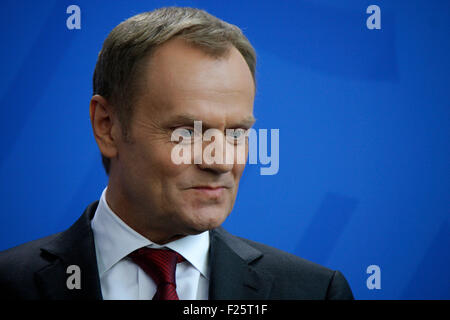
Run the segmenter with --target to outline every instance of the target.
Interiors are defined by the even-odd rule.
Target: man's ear
[[[90,105],[90,116],[93,133],[99,148],[102,155],[110,159],[116,157],[117,153],[117,127],[119,124],[114,117],[114,114],[111,106],[105,98],[99,95],[95,95],[91,98]]]

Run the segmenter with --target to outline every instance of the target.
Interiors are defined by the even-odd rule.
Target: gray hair
[[[181,37],[189,43],[198,47],[213,56],[222,56],[233,46],[242,54],[251,72],[255,85],[256,53],[249,41],[238,27],[217,18],[203,10],[183,7],[166,7],[143,13],[134,16],[121,23],[112,30],[104,42],[102,49],[99,54],[93,77],[93,93],[103,96],[114,107],[126,138],[133,111],[133,105],[136,101],[137,91],[137,81],[141,76],[140,71],[143,64],[147,63],[154,49],[171,39],[175,37]],[[110,160],[102,155],[103,164],[107,174],[109,174]]]

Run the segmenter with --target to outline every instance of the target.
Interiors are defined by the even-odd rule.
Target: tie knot
[[[176,264],[185,260],[180,254],[172,250],[154,249],[145,247],[136,250],[129,255],[132,260],[138,265],[153,279],[157,286],[166,283],[176,286],[175,278]]]

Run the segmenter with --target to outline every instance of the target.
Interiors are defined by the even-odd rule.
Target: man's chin
[[[199,234],[206,231],[214,229],[220,226],[224,222],[228,215],[223,212],[201,212],[194,215],[195,218],[189,224],[191,230],[190,234]]]

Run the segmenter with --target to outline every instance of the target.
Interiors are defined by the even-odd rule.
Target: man
[[[109,176],[109,182],[100,199],[89,206],[79,220],[67,231],[9,249],[0,254],[0,295],[9,298],[32,299],[304,299],[353,299],[352,292],[342,274],[265,245],[231,235],[220,226],[232,210],[245,163],[208,161],[202,152],[199,159],[194,155],[190,163],[174,164],[171,151],[179,143],[199,141],[194,134],[194,121],[201,121],[203,128],[213,128],[223,133],[228,129],[246,131],[254,124],[253,103],[255,91],[255,51],[238,28],[197,9],[170,7],[137,15],[118,25],[108,36],[99,55],[94,74],[94,94],[89,105],[93,132]],[[221,152],[227,144],[237,149],[234,135],[231,139],[223,134],[216,142],[221,147],[214,152]],[[181,131],[186,141],[174,141],[173,134]],[[213,142],[201,140],[202,148]]]

